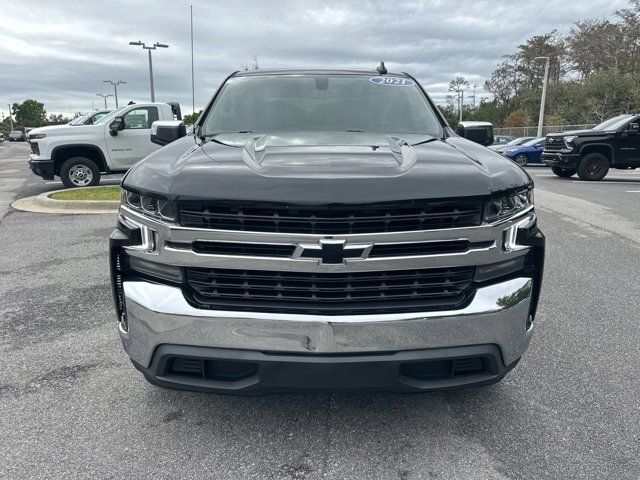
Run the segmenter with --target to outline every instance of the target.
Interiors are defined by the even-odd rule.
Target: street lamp
[[[107,109],[107,97],[114,96],[113,94],[105,94],[107,95],[100,93],[96,93],[97,96],[99,96],[103,97],[104,101],[104,108]]]
[[[115,99],[115,103],[116,109],[119,107],[118,103],[117,86],[121,84],[126,84],[127,82],[120,80],[116,82],[115,82],[111,80],[104,80],[103,83],[109,83],[114,86]]]
[[[550,63],[550,58],[547,56],[535,57],[533,61],[545,59],[545,66],[543,82],[542,95],[540,107],[538,127],[537,133],[537,137],[542,137],[542,132],[544,117],[544,113],[546,94],[547,86],[548,82],[548,78]]]
[[[7,104],[9,108],[9,116],[10,120],[11,130],[12,131],[14,130],[13,119],[12,120],[11,105],[9,104]]]
[[[136,42],[129,42],[129,45],[140,46],[144,49],[148,50],[149,68],[150,82],[151,98],[151,102],[155,102],[154,87],[153,77],[152,60],[151,50],[155,50],[157,48],[167,48],[170,46],[163,44],[157,42],[151,46],[147,46],[144,42],[138,41]]]

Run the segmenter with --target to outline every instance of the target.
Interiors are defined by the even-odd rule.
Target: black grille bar
[[[260,271],[186,267],[187,283],[191,292],[191,299],[201,308],[291,313],[322,314],[330,315],[361,314],[455,309],[459,307],[469,298],[475,267],[463,267],[394,271],[346,273],[316,273]]]
[[[307,206],[258,202],[249,203],[237,202],[221,202],[217,203],[201,202],[183,202],[179,204],[181,225],[187,227],[242,231],[321,234],[341,234],[374,233],[423,230],[479,226],[482,220],[483,204],[477,201],[433,202],[418,200],[405,201],[380,204],[352,205],[333,204],[329,205]]]

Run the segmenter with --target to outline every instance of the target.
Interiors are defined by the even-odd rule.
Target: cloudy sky
[[[148,62],[146,50],[128,45],[129,41],[169,43],[170,48],[155,51],[153,59],[157,101],[179,100],[185,113],[191,112],[189,4],[194,10],[196,109],[204,104],[227,74],[253,62],[254,54],[261,68],[316,67],[342,67],[373,68],[382,58],[390,69],[416,74],[437,102],[444,102],[449,80],[460,74],[481,86],[503,56],[531,36],[555,29],[566,31],[576,19],[609,17],[616,9],[626,7],[624,0],[590,0],[586,2],[570,2],[565,0],[471,1],[418,0],[356,1],[259,0],[231,1],[165,0],[145,1],[70,1],[0,0],[3,19],[0,28],[0,111],[7,115],[7,104],[33,98],[44,102],[48,112],[88,111],[103,106],[103,100],[96,93],[112,93],[112,87],[101,80],[110,79],[127,81],[119,90],[120,101],[149,100]]]

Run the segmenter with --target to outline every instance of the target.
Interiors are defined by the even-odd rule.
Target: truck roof
[[[377,76],[382,76],[376,69],[369,70],[359,69],[258,69],[260,70],[241,71],[235,72],[232,76],[255,76],[278,75],[354,75]],[[383,76],[409,77],[407,73],[389,72]]]

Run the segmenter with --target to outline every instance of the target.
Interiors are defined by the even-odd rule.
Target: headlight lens
[[[533,189],[528,189],[530,190],[523,191],[498,199],[488,202],[485,209],[485,221],[490,223],[510,217],[524,210],[533,205]]]
[[[571,146],[572,142],[579,137],[574,135],[575,136],[567,136],[563,137],[566,145],[569,146]]]
[[[41,139],[46,138],[47,135],[45,133],[41,133],[39,134],[30,134],[29,137],[30,141],[32,139]]]
[[[174,203],[165,198],[160,197],[143,195],[126,189],[122,189],[121,194],[121,203],[129,207],[146,215],[157,218],[172,221],[176,221],[176,208]]]

